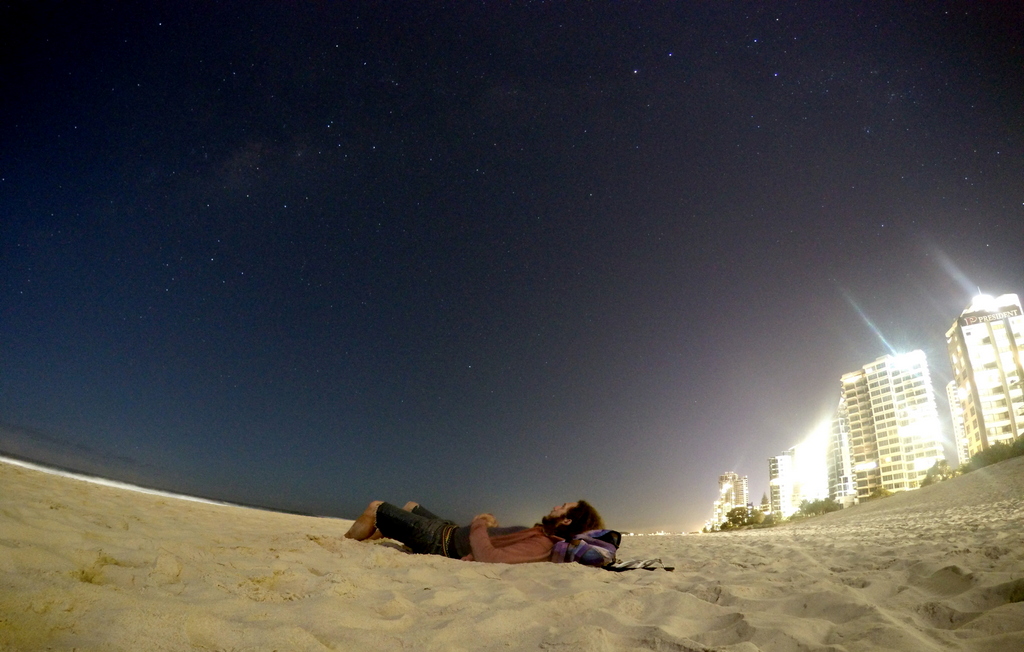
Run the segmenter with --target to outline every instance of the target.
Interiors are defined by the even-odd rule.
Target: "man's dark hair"
[[[584,500],[579,500],[576,506],[569,509],[563,518],[551,519],[547,516],[542,519],[542,524],[547,532],[563,539],[568,540],[574,536],[583,532],[604,528],[603,520],[595,508]],[[572,520],[569,524],[562,524],[558,523],[564,518]]]

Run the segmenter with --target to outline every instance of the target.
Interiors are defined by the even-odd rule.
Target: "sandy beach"
[[[738,652],[812,650],[1024,650],[1024,457],[947,482],[786,527],[709,535],[625,537],[619,558],[659,557],[677,569],[618,573],[572,565],[491,565],[407,554],[392,542],[358,543],[341,538],[350,522],[199,503],[103,486],[0,463],[0,649],[5,650],[561,650],[729,650]]]

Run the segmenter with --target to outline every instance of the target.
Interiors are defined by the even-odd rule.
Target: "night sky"
[[[836,407],[840,376],[890,352],[922,348],[928,355],[947,439],[952,439],[943,387],[951,375],[943,334],[976,293],[1024,293],[1024,6],[1017,2],[887,3],[377,3],[280,1],[112,3],[7,1],[0,14],[0,368],[0,450],[151,487],[308,513],[354,517],[369,500],[418,501],[457,520],[492,510],[501,522],[531,524],[555,504],[586,497],[617,530],[698,529],[710,515],[720,473],[749,474],[753,501],[767,489],[767,458],[797,443]]]

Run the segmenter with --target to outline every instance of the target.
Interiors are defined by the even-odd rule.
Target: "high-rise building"
[[[1020,301],[1016,294],[1006,294],[994,298],[985,294],[975,297],[946,334],[947,346],[953,369],[956,386],[956,400],[960,406],[968,456],[972,456],[996,443],[1009,443],[1024,435],[1024,368],[1024,318]]]
[[[827,433],[817,433],[823,436],[810,438],[774,457],[768,458],[769,468],[769,499],[771,513],[787,518],[800,509],[800,505],[804,500],[813,501],[827,497],[826,448],[824,438]]]
[[[916,488],[928,469],[943,457],[936,402],[925,355],[922,351],[916,350],[906,354],[883,356],[859,370],[841,376],[842,397],[845,401],[849,420],[849,437],[858,498],[866,498],[880,488],[896,491]]]
[[[768,458],[769,468],[769,499],[771,513],[787,519],[797,509],[793,507],[793,495],[794,485],[793,462],[795,449],[791,449],[774,457]]]
[[[749,502],[748,489],[748,476],[740,476],[734,472],[726,472],[719,477],[719,497],[714,504],[712,522],[717,525],[726,521],[728,512],[737,507],[747,507]]]
[[[951,415],[954,434],[954,440],[959,465],[966,464],[970,459],[969,447],[965,429],[963,407],[962,403],[959,399],[957,391],[956,380],[950,380],[946,387],[947,397]]]
[[[826,452],[826,459],[828,482],[828,497],[842,504],[852,503],[854,498],[857,494],[852,467],[850,439],[850,429],[849,412],[847,408],[845,397],[841,397],[835,414],[831,422],[831,429]]]
[[[743,476],[738,479],[736,491],[735,492],[736,501],[735,506],[752,507],[749,495],[749,482],[747,476]]]

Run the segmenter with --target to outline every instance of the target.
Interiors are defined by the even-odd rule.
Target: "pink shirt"
[[[544,533],[542,527],[538,525],[531,528],[509,534],[493,537],[489,537],[486,521],[477,519],[472,523],[470,531],[470,544],[472,553],[462,558],[462,560],[498,563],[525,563],[549,561],[555,540]]]

